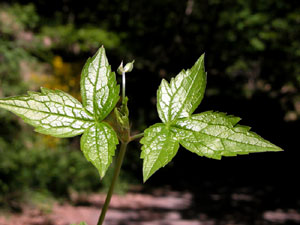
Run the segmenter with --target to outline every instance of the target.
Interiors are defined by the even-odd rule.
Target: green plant
[[[85,222],[81,222],[77,225],[87,225]],[[77,224],[70,224],[72,225],[76,225]]]
[[[97,225],[104,223],[104,219],[121,166],[128,143],[144,136],[140,141],[142,145],[143,171],[144,182],[159,169],[171,161],[176,154],[180,144],[190,151],[202,156],[219,159],[223,156],[233,156],[255,152],[276,151],[282,150],[251,131],[249,127],[238,125],[240,118],[227,115],[223,113],[210,111],[198,114],[192,114],[203,98],[206,85],[206,74],[204,68],[204,54],[200,57],[192,68],[188,70],[182,70],[169,84],[166,80],[162,81],[157,93],[157,108],[159,116],[163,123],[158,123],[148,128],[142,133],[132,136],[130,130],[127,103],[128,99],[125,94],[125,73],[132,71],[133,63],[128,63],[124,68],[122,62],[117,72],[122,76],[122,95],[121,102],[119,95],[120,89],[116,81],[116,76],[111,70],[103,46],[93,57],[88,59],[83,69],[80,83],[81,87],[82,104],[77,100],[63,91],[41,88],[41,93],[31,92],[26,95],[6,98],[0,100],[0,107],[8,110],[19,116],[27,123],[35,127],[37,132],[58,137],[72,137],[83,133],[81,140],[81,149],[86,158],[97,168],[101,178],[105,175],[114,155],[117,144],[121,142],[120,149],[112,182]]]
[[[84,159],[79,151],[76,151],[67,146],[57,146],[56,149],[42,148],[34,146],[29,150],[24,147],[18,145],[12,148],[6,147],[10,150],[0,150],[0,205],[7,206],[14,202],[18,201],[30,200],[30,195],[28,199],[27,197],[30,192],[44,192],[48,191],[50,195],[60,198],[69,194],[71,189],[77,192],[99,191],[99,183],[97,180],[97,171]],[[102,182],[101,188],[108,188],[107,185]],[[80,180],[80,182],[75,182],[76,180]],[[17,142],[12,144],[17,145]]]

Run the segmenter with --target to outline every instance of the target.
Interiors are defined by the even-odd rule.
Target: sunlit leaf
[[[165,80],[163,79],[157,93],[157,108],[159,116],[164,123],[168,123],[173,121],[178,118],[182,118],[191,115],[198,106],[203,98],[205,90],[206,84],[206,74],[204,68],[204,55],[202,55],[197,61],[193,67],[189,70],[183,70],[174,78],[172,78],[170,84]]]
[[[116,82],[116,77],[114,72],[112,72],[106,56],[104,47],[101,47],[98,51],[93,57],[88,59],[83,69],[81,79],[81,94],[84,107],[92,114],[93,114],[98,121],[102,120],[112,111],[119,99],[119,87]]]
[[[239,118],[228,116],[222,113],[210,112],[204,112],[206,113],[197,114],[190,117],[177,120],[171,129],[179,139],[179,143],[189,150],[201,156],[205,156],[211,158],[219,159],[223,156],[235,156],[239,154],[245,154],[258,152],[277,151],[281,151],[281,149],[253,132],[249,131],[250,127],[241,126],[236,124],[239,120]]]
[[[93,117],[86,113],[80,102],[65,92],[57,90],[50,90],[45,88],[41,88],[41,93],[35,92],[28,92],[28,95],[5,98],[0,100],[0,107],[9,110],[22,118],[27,123],[35,127],[37,132],[58,137],[70,137],[78,135],[84,132],[84,130],[93,124]]]
[[[141,158],[144,158],[143,165],[143,176],[144,182],[160,168],[163,167],[172,160],[172,159],[176,154],[179,147],[179,144],[174,134],[163,124],[155,124],[145,130],[144,135],[140,142],[143,144]]]
[[[96,123],[92,126],[87,129],[82,136],[81,141],[81,148],[87,160],[91,162],[98,170],[101,177],[102,178],[107,170],[112,161],[112,157],[115,153],[116,146],[118,142],[117,136],[114,130],[106,123],[102,122],[103,123]]]
[[[82,71],[81,84],[82,104],[70,95],[62,91],[56,90],[55,91],[44,88],[41,89],[41,93],[33,92],[28,92],[28,95],[0,99],[0,107],[8,110],[23,118],[25,122],[35,127],[37,132],[58,137],[72,137],[84,133],[81,140],[81,147],[85,156],[98,170],[102,178],[112,161],[112,160],[118,141],[116,133],[109,125],[102,121],[114,108],[119,98],[119,87],[116,82],[116,76],[111,70],[106,57],[104,48],[102,46],[95,55],[87,61]]]
[[[250,131],[250,127],[242,126],[236,124],[240,121],[240,117],[229,116],[224,113],[214,112],[210,111],[199,114],[191,115],[198,106],[203,98],[206,84],[206,74],[204,68],[204,55],[202,55],[190,70],[180,72],[175,78],[172,78],[170,84],[163,79],[157,93],[157,108],[159,116],[164,124],[157,124],[145,130],[145,135],[141,142],[143,144],[141,157],[144,161],[143,173],[145,182],[155,171],[167,164],[175,155],[180,144],[187,149],[201,156],[205,156],[210,158],[219,159],[223,156],[233,156],[257,152],[278,151],[283,150],[253,132]]]

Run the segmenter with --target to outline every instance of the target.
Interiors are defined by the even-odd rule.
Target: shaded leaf
[[[22,118],[27,123],[35,127],[37,132],[50,135],[57,137],[72,137],[80,134],[93,123],[93,117],[86,112],[79,101],[65,92],[57,90],[50,90],[45,88],[41,88],[41,93],[35,92],[28,92],[28,95],[5,98],[0,100],[0,107],[9,110]]]
[[[148,128],[144,131],[144,136],[139,143],[143,144],[142,149],[141,158],[144,158],[143,165],[143,176],[144,182],[159,169],[169,163],[176,154],[179,147],[179,144],[174,134],[168,130],[168,128],[163,124],[159,123],[152,126]]]
[[[84,67],[82,72],[80,85],[81,87],[81,94],[84,107],[92,114],[93,114],[98,121],[102,120],[112,111],[119,99],[119,93],[120,89],[116,82],[116,77],[114,72],[112,72],[106,56],[104,47],[101,47],[98,51],[93,57],[88,59]]]
[[[85,156],[87,160],[91,162],[98,170],[101,178],[103,178],[108,168],[112,161],[112,158],[115,154],[116,145],[118,144],[118,140],[117,136],[115,132],[109,125],[104,122],[100,123],[96,123],[85,131],[81,138],[81,149]]]

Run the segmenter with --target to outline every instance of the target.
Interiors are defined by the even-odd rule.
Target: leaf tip
[[[282,152],[285,151],[281,148],[275,145],[274,144],[275,148],[274,151],[277,152]]]
[[[151,175],[148,174],[147,176],[144,172],[143,177],[143,183],[147,183],[146,182],[150,177]]]
[[[144,159],[143,172],[143,183],[144,183],[158,170],[154,170],[154,171],[149,168],[145,166],[145,161]]]
[[[200,63],[200,64],[204,63],[205,53],[203,53],[198,59],[196,62],[196,64]]]
[[[100,53],[101,54],[105,54],[105,49],[103,45],[101,45],[101,46],[98,50],[95,55],[98,55]]]
[[[103,179],[105,175],[106,174],[98,170],[100,178],[100,180],[104,180]]]
[[[40,87],[41,92],[42,94],[46,94],[50,92],[50,89],[44,87]]]
[[[284,150],[278,146],[274,144],[269,141],[265,140],[269,145],[269,150],[266,150],[270,152],[270,151],[273,152],[283,152]]]

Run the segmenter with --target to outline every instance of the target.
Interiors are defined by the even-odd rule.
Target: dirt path
[[[234,225],[251,224],[246,222],[242,222],[232,216],[226,221],[217,221],[210,218],[204,213],[193,208],[193,198],[192,194],[184,192],[166,191],[156,191],[150,194],[130,193],[123,196],[113,196],[110,208],[106,216],[105,225],[224,225]],[[99,209],[102,205],[106,195],[98,194],[93,194],[88,196],[74,197],[75,206],[66,203],[62,205],[55,203],[52,208],[51,212],[45,213],[35,208],[25,207],[22,214],[11,214],[4,216],[0,216],[0,225],[68,225],[72,223],[78,223],[85,220],[89,225],[96,225],[99,214]],[[300,213],[294,210],[290,210],[286,212],[278,211],[267,211],[262,214],[262,221],[256,221],[255,224],[300,224]],[[233,196],[237,202],[237,196]],[[250,196],[247,200],[250,201]]]
[[[107,214],[105,222],[106,225],[119,225],[123,224],[134,225],[154,225],[158,224],[191,225],[198,225],[203,224],[196,220],[186,220],[181,218],[180,211],[185,210],[190,206],[192,198],[191,194],[167,191],[169,193],[161,193],[156,195],[133,193],[129,193],[123,196],[113,196],[111,202],[110,209]],[[5,216],[0,217],[0,225],[68,225],[71,223],[78,223],[82,221],[86,221],[90,225],[96,224],[99,216],[99,210],[105,199],[105,195],[94,194],[85,197],[76,199],[79,204],[84,204],[89,206],[76,206],[68,204],[58,205],[60,204],[55,204],[52,209],[51,213],[47,214],[43,213],[39,210],[25,208],[22,214],[15,214],[4,217]]]

